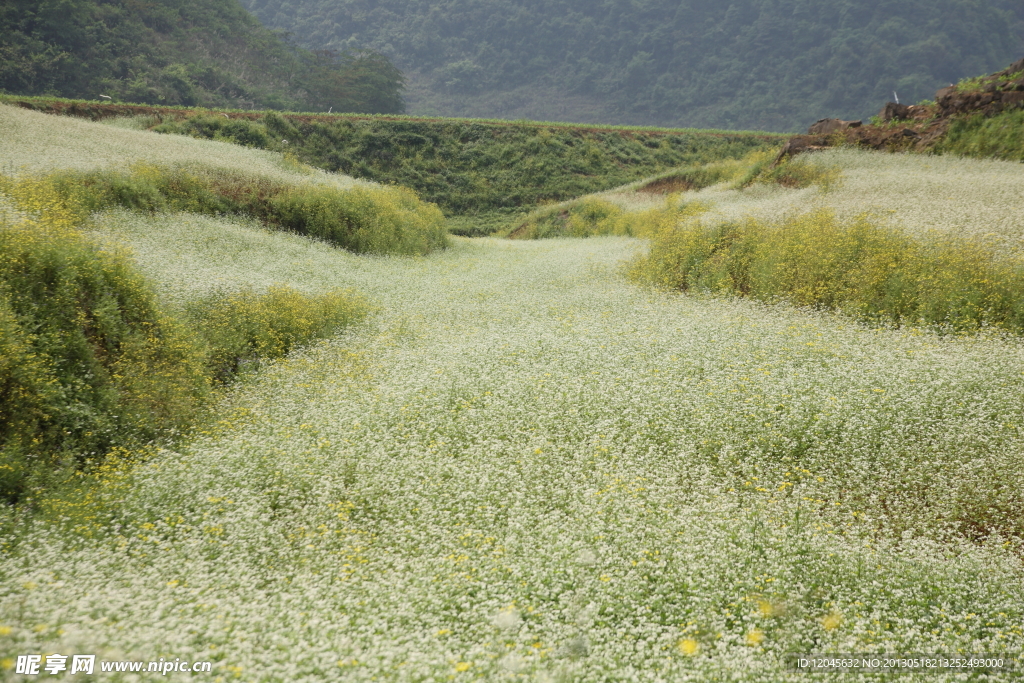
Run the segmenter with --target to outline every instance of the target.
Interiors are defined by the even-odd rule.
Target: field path
[[[424,259],[358,258],[294,237],[210,219],[151,219],[145,226],[122,214],[120,230],[171,299],[208,286],[284,282],[309,290],[354,286],[381,307],[367,325],[272,366],[225,401],[220,422],[178,454],[167,452],[137,472],[114,534],[85,540],[40,525],[1,566],[0,623],[12,626],[20,647],[102,654],[100,658],[212,660],[225,681],[465,680],[805,680],[779,661],[784,652],[987,652],[1024,646],[1024,577],[1012,542],[945,540],[934,515],[950,520],[989,488],[995,504],[1016,504],[1004,487],[1020,480],[1022,352],[1017,342],[975,339],[944,341],[928,334],[871,330],[829,317],[741,302],[671,296],[632,287],[618,269],[640,243],[618,238],[524,242],[458,240],[451,251]]]

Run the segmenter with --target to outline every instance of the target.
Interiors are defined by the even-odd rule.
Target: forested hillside
[[[826,116],[869,117],[896,91],[904,103],[932,97],[936,89],[967,76],[994,71],[1024,55],[1024,4],[1017,0],[741,0],[730,2],[711,0],[551,0],[543,3],[519,0],[241,0],[268,26],[291,31],[299,42],[311,48],[374,48],[391,57],[409,78],[408,104],[413,113],[791,131]]]
[[[0,6],[0,92],[22,95],[54,95],[73,98],[99,99],[102,94],[112,99],[151,104],[314,110],[396,113],[403,111],[401,74],[386,57],[376,53],[324,50],[312,52],[290,45],[258,22],[235,0],[5,0]]]

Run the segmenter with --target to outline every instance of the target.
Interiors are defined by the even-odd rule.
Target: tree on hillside
[[[0,91],[16,94],[95,99],[102,93],[117,99],[150,104],[302,109],[395,113],[403,112],[404,77],[385,56],[369,51],[314,54],[289,43],[284,37],[263,27],[235,0],[5,0],[0,6]]]
[[[396,113],[404,112],[404,101],[402,96],[405,80],[401,72],[383,55],[370,51],[340,52],[333,50],[314,50],[305,58],[308,67],[297,81],[308,94],[307,99],[313,110],[332,109],[337,112]]]
[[[872,115],[897,90],[903,102],[930,98],[939,85],[1002,68],[1024,55],[1024,4],[1018,0],[621,0],[333,0],[242,0],[267,26],[290,31],[306,47],[338,49],[371,48],[391,57],[409,76],[411,106],[440,113],[590,120],[612,123],[645,123],[794,130],[825,115],[851,117]]]

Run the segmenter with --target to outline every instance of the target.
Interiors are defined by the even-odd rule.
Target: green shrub
[[[0,178],[0,191],[18,211],[0,213],[0,499],[11,503],[64,480],[74,472],[101,464],[109,453],[137,450],[150,443],[171,441],[194,425],[214,393],[214,387],[233,378],[245,362],[280,357],[298,345],[326,335],[366,315],[366,305],[356,296],[336,291],[314,298],[284,287],[275,287],[260,295],[249,291],[221,295],[192,304],[184,317],[163,311],[152,289],[125,252],[97,243],[74,226],[81,221],[86,202],[50,178],[29,178],[16,181]]]
[[[0,316],[4,362],[0,367],[4,421],[0,439],[3,467],[0,497],[14,501],[35,481],[42,481],[59,471],[82,466],[121,442],[144,442],[186,427],[203,403],[209,391],[202,349],[179,325],[161,313],[150,285],[139,275],[126,255],[100,246],[67,224],[71,215],[37,209],[62,204],[45,183],[39,183],[34,191],[23,182],[15,194],[35,197],[38,202],[20,205],[26,217],[19,221],[7,219],[0,226]]]
[[[662,173],[644,181],[637,189],[638,192],[656,192],[668,194],[686,191],[696,191],[734,178],[757,161],[765,157],[763,152],[755,152],[747,155],[743,160],[731,159],[691,166]]]
[[[270,138],[262,147],[275,150],[290,149],[303,161],[318,168],[366,179],[411,188],[427,201],[438,204],[449,216],[473,216],[455,224],[459,234],[478,235],[507,227],[517,217],[545,202],[559,202],[620,186],[669,169],[692,168],[698,176],[714,167],[702,168],[700,164],[739,157],[779,143],[783,136],[717,132],[593,128],[588,126],[448,119],[418,120],[383,118],[313,118],[269,113],[257,121],[238,122],[216,115],[203,115],[159,125],[153,130],[211,139],[246,140],[237,132],[242,124]]]
[[[767,184],[774,184],[793,189],[798,189],[817,185],[824,192],[832,191],[841,180],[841,170],[837,167],[816,164],[804,157],[788,157],[776,166],[771,163],[774,155],[762,152],[748,156],[745,170],[734,185],[736,189],[746,188],[756,183]]]
[[[252,147],[266,148],[270,143],[272,138],[268,131],[268,126],[261,123],[242,118],[226,119],[220,115],[210,114],[205,114],[189,118],[190,130],[198,137],[222,141]],[[175,132],[179,126],[173,122],[162,122],[152,128],[155,132]],[[274,114],[275,121],[282,121],[281,117]]]
[[[287,190],[270,198],[263,214],[271,223],[296,232],[312,236],[358,253],[387,253],[409,255],[424,254],[448,246],[443,214],[435,206],[421,203],[411,191],[396,187],[358,187],[344,191],[323,187],[305,186]]]
[[[10,501],[16,499],[30,473],[29,458],[45,444],[53,442],[58,426],[51,416],[60,400],[60,388],[45,360],[33,351],[31,339],[19,323],[6,293],[0,293],[0,498]]]
[[[191,304],[185,314],[192,327],[208,346],[208,365],[211,376],[222,382],[233,378],[248,364],[261,360],[282,357],[297,346],[314,339],[325,337],[365,316],[368,308],[361,298],[349,292],[334,291],[318,296],[308,296],[286,286],[276,286],[261,294],[248,290],[217,293]]]
[[[841,169],[815,164],[802,157],[790,158],[774,167],[763,172],[757,180],[762,183],[773,183],[789,188],[797,189],[809,187],[816,185],[824,192],[830,191],[839,183],[841,176]]]
[[[582,237],[611,234],[615,233],[617,219],[623,216],[625,212],[613,203],[603,199],[591,197],[586,197],[563,206],[547,207],[535,212],[513,233],[513,237],[520,239],[540,239],[565,236]]]
[[[630,264],[633,279],[676,290],[714,292],[837,310],[869,320],[898,324],[924,324],[952,330],[975,330],[988,326],[1024,334],[1024,270],[1019,263],[999,258],[996,252],[983,242],[940,236],[922,241],[862,217],[844,223],[825,209],[771,224],[751,218],[707,227],[695,221],[658,233],[649,252]]]

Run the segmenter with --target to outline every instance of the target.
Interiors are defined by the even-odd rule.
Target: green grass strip
[[[419,200],[414,193],[404,188],[364,185],[345,188],[316,184],[290,185],[255,176],[200,167],[165,167],[137,164],[128,171],[55,172],[42,178],[62,196],[72,198],[83,215],[114,206],[145,211],[185,211],[210,215],[234,214],[254,216],[275,227],[321,239],[336,246],[358,253],[423,255],[448,246],[443,214],[436,207]]]

